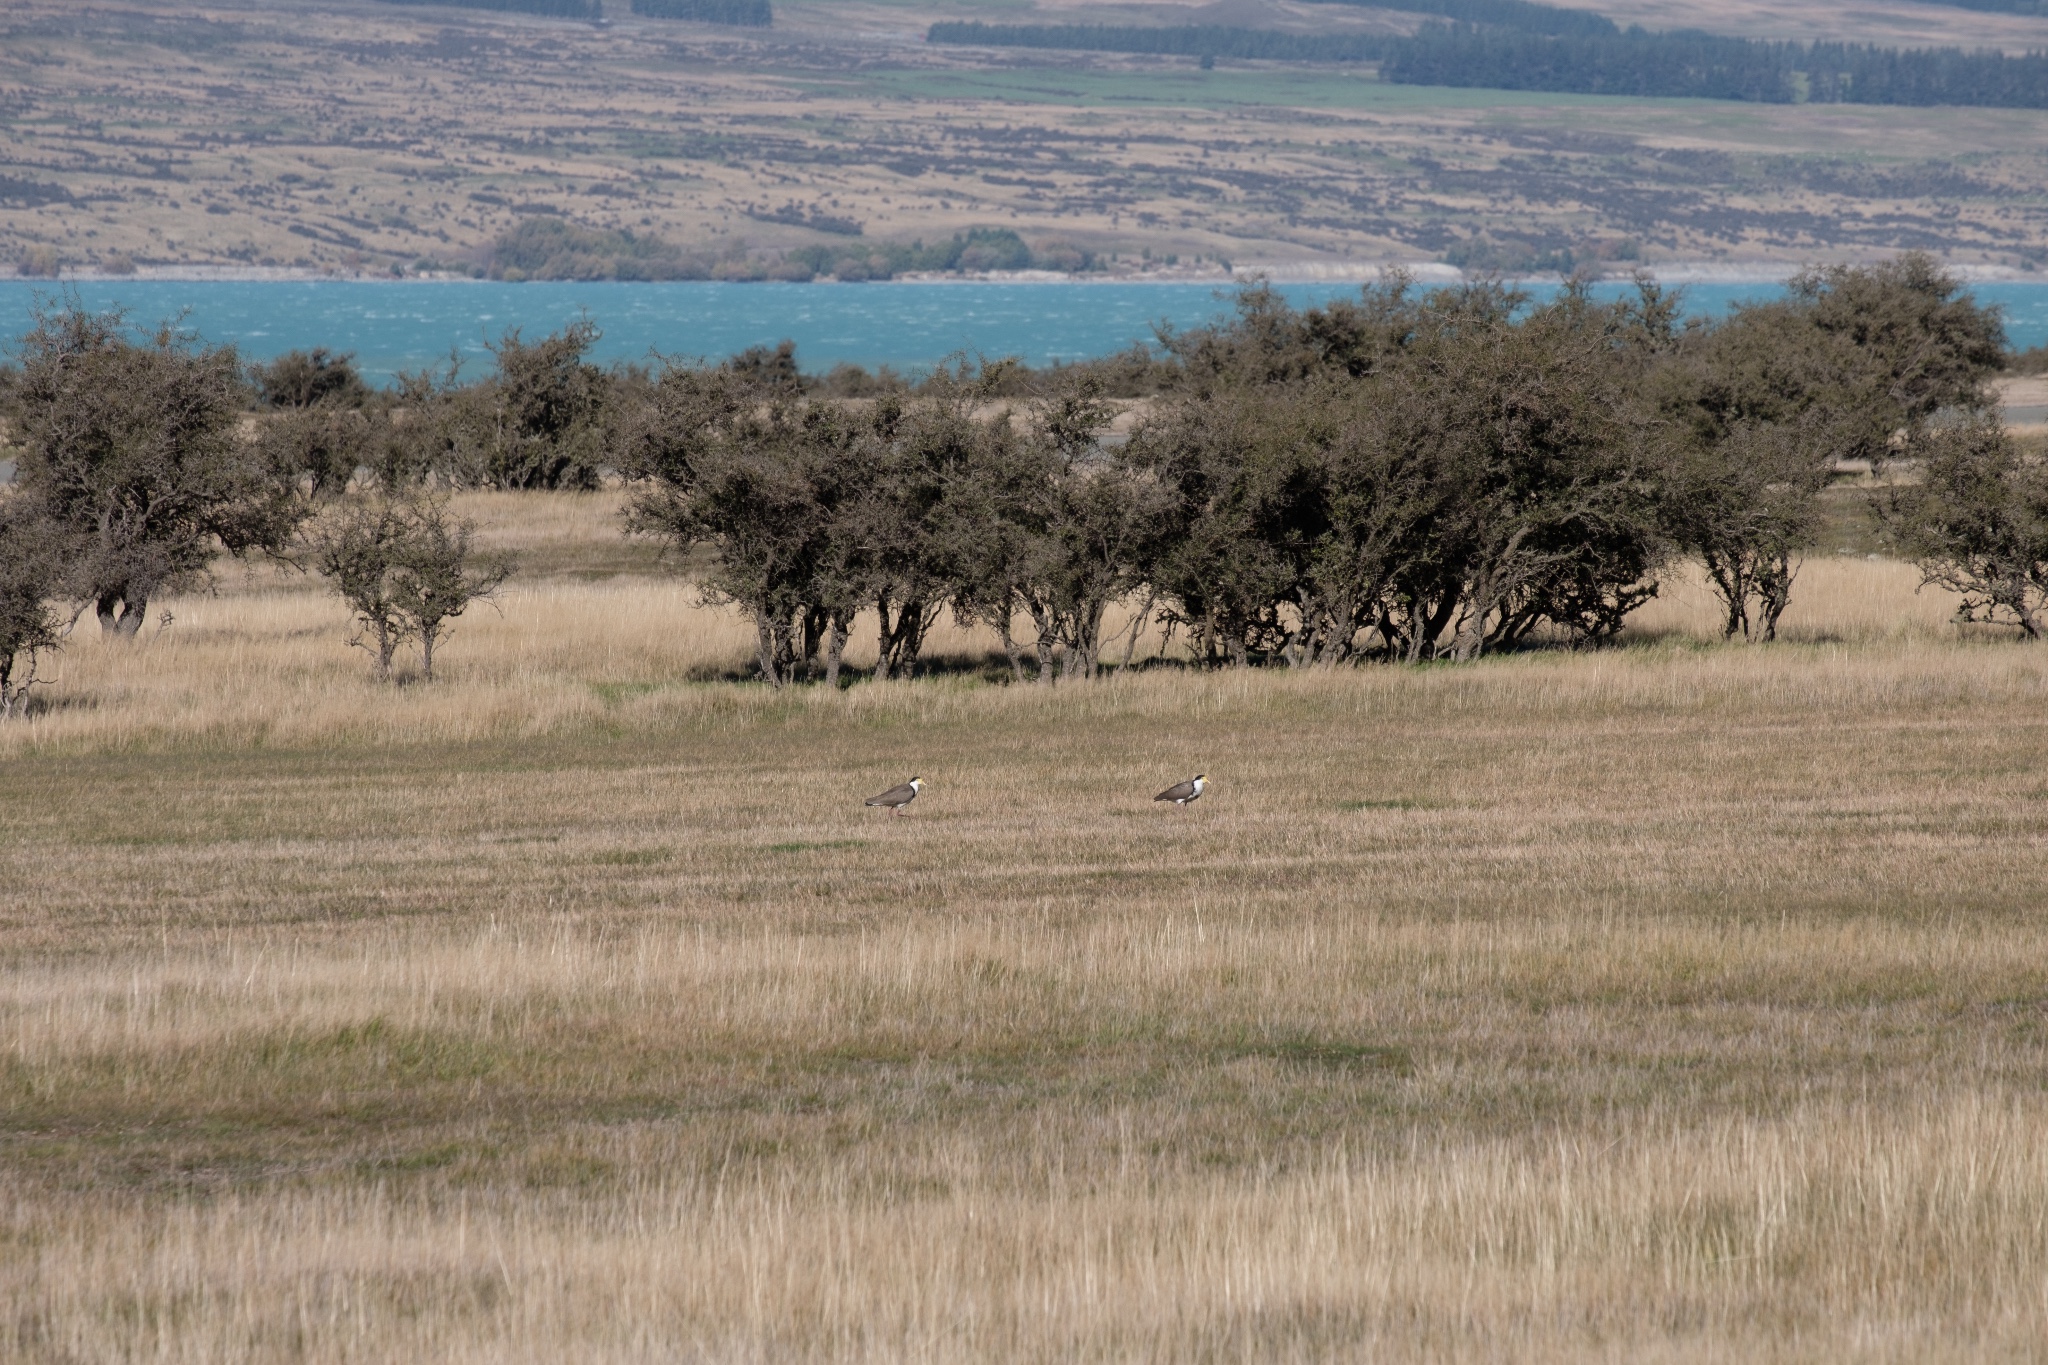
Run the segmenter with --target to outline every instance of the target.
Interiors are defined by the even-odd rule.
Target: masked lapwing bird
[[[922,777],[913,777],[911,780],[865,800],[864,805],[889,808],[893,815],[901,816],[907,814],[907,808],[918,796],[924,783]]]
[[[1206,775],[1198,774],[1192,778],[1174,785],[1156,796],[1154,801],[1173,801],[1177,807],[1184,808],[1203,794],[1206,788]]]

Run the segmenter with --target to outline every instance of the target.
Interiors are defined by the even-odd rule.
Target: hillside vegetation
[[[790,6],[766,29],[611,14],[606,25],[444,5],[111,0],[88,13],[53,0],[19,0],[0,15],[0,136],[11,168],[0,178],[0,267],[37,275],[187,268],[380,275],[488,270],[505,236],[550,215],[577,232],[661,245],[655,256],[741,279],[816,273],[900,271],[891,256],[983,231],[1012,231],[1054,270],[1088,262],[1118,275],[1224,277],[1223,264],[1291,268],[1434,260],[1515,271],[1589,262],[1720,263],[1773,276],[1808,261],[1929,248],[1956,262],[2020,271],[2044,263],[2040,111],[1638,98],[1715,91],[1648,81],[1640,64],[1536,67],[1521,93],[1368,80],[1357,63],[1240,61],[1226,51],[1121,55],[918,42],[929,21],[1070,22],[1072,11],[904,11],[855,3]],[[1799,54],[1765,43],[1733,48],[1778,95],[1820,41],[2025,50],[2027,18],[1869,0],[1853,27],[1820,7],[1739,9],[1714,22],[1748,34],[1796,34]],[[1320,4],[1231,21],[1317,40],[1330,57],[1373,34],[1476,20],[1475,42],[1537,43],[1549,55],[1669,52],[1606,33],[1531,34],[1461,6],[1416,15]],[[1703,17],[1632,0],[1651,27],[1686,27]],[[1948,85],[1993,86],[1966,62]],[[625,249],[601,253],[627,271],[649,263]],[[587,268],[589,253],[554,254],[568,272]]]

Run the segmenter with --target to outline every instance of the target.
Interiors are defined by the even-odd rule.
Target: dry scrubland
[[[474,263],[503,231],[538,214],[661,237],[694,253],[733,260],[856,240],[792,223],[816,216],[859,223],[868,242],[934,241],[979,224],[1108,253],[1256,266],[1439,260],[1459,244],[1504,267],[1569,247],[1584,260],[1638,246],[1649,263],[1732,260],[1769,276],[1811,261],[1930,249],[1957,263],[2035,269],[2048,264],[2048,112],[1624,99],[1383,85],[1353,66],[1231,62],[1203,73],[1189,59],[927,46],[925,26],[947,17],[1019,22],[1211,22],[1334,33],[1416,20],[1285,0],[1193,6],[826,0],[778,4],[770,31],[635,19],[622,1],[606,27],[452,7],[312,0],[7,0],[0,21],[0,265],[120,270],[175,265],[349,272]],[[2022,48],[2041,45],[2042,20],[1900,0],[1741,0],[1712,8],[1666,0],[1618,0],[1616,19],[1760,36]]]
[[[78,639],[41,719],[0,733],[0,1356],[31,1361],[551,1361],[889,1359],[2034,1360],[2048,1334],[2048,857],[2048,651],[1955,634],[1903,565],[1832,556],[1809,564],[1781,646],[1711,646],[1705,598],[1681,587],[1616,651],[1304,676],[1149,672],[1091,687],[1015,688],[985,682],[976,640],[948,637],[948,668],[926,681],[779,695],[714,679],[745,667],[746,634],[671,581],[623,575],[602,498],[471,501],[540,571],[460,629],[435,686],[374,687],[333,606],[301,583],[236,572],[133,650]],[[862,811],[857,799],[917,770],[934,784],[911,820]],[[1153,807],[1149,793],[1199,767],[1217,786],[1189,812]]]

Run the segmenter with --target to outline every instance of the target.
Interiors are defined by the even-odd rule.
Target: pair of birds
[[[921,777],[913,777],[911,780],[865,800],[864,805],[887,808],[895,815],[905,815],[909,806],[916,798],[925,784]],[[1184,808],[1203,794],[1206,788],[1206,775],[1198,774],[1192,778],[1174,785],[1156,795],[1154,801],[1172,801],[1178,808]]]

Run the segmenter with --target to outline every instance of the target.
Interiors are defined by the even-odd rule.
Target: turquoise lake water
[[[839,363],[924,370],[952,355],[1017,356],[1034,365],[1100,356],[1150,338],[1157,321],[1187,329],[1230,311],[1229,291],[1210,284],[1082,283],[763,283],[219,282],[85,281],[69,288],[89,308],[124,307],[139,324],[183,316],[185,326],[211,341],[236,343],[252,360],[314,345],[353,354],[376,381],[462,355],[469,376],[490,370],[485,342],[516,326],[531,340],[587,313],[603,331],[597,358],[644,360],[653,355],[720,358],[752,345],[794,340],[803,369],[819,373]],[[1977,285],[1978,299],[2003,306],[2015,346],[2048,343],[2048,284]],[[27,329],[34,300],[53,296],[49,282],[0,280],[0,337],[12,339]],[[1693,312],[1720,313],[1736,300],[1771,296],[1774,285],[1687,285],[1684,298]],[[1280,289],[1298,307],[1356,293],[1356,284],[1281,285]]]

